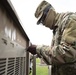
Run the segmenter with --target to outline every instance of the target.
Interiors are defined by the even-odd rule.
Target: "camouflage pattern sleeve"
[[[52,55],[52,62],[55,64],[61,64],[70,63],[76,61],[76,13],[75,15],[73,14],[69,16],[68,21],[65,26],[66,26],[66,27],[63,32],[61,38],[60,44],[56,45],[51,49],[53,50],[50,50],[50,54]]]
[[[43,46],[38,45],[36,49],[37,54],[44,60],[46,64],[51,64],[51,56],[49,54],[49,50],[50,52],[51,48],[50,46],[41,45]]]

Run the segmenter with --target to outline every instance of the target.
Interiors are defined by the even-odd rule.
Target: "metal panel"
[[[36,55],[33,55],[33,71],[32,75],[36,75]]]
[[[52,66],[50,65],[48,65],[48,75],[51,75],[51,70]]]
[[[25,68],[26,60],[26,52],[25,50],[28,45],[29,41],[26,35],[26,34],[20,24],[14,12],[9,5],[8,1],[6,0],[0,0],[0,75],[26,75],[26,69],[29,69],[27,68],[29,67]],[[27,59],[28,61],[28,58]]]
[[[26,75],[29,75],[29,53],[30,52],[26,51]]]

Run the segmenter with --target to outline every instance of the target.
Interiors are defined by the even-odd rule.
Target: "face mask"
[[[43,23],[43,25],[44,25],[49,28],[52,29],[53,29],[53,26],[56,15],[56,12],[52,9],[51,8],[48,12],[46,17]]]

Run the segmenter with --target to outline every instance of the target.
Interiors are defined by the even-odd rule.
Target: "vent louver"
[[[6,70],[6,58],[0,58],[0,75],[4,75]]]
[[[8,64],[7,71],[7,75],[13,75],[14,73],[14,66],[15,58],[8,58]]]
[[[15,75],[19,75],[19,57],[16,58],[15,69]]]
[[[20,63],[20,75],[24,75],[25,73],[25,57],[23,58],[21,58]]]
[[[25,57],[17,57],[15,58],[0,58],[0,75],[25,75]]]

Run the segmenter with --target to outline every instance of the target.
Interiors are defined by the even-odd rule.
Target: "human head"
[[[44,0],[44,1],[41,2],[37,8],[35,13],[35,17],[40,19],[38,20],[37,24],[38,24],[42,23],[43,25],[51,29],[53,29],[54,20],[56,16],[56,14],[55,10],[50,3],[49,3]]]

